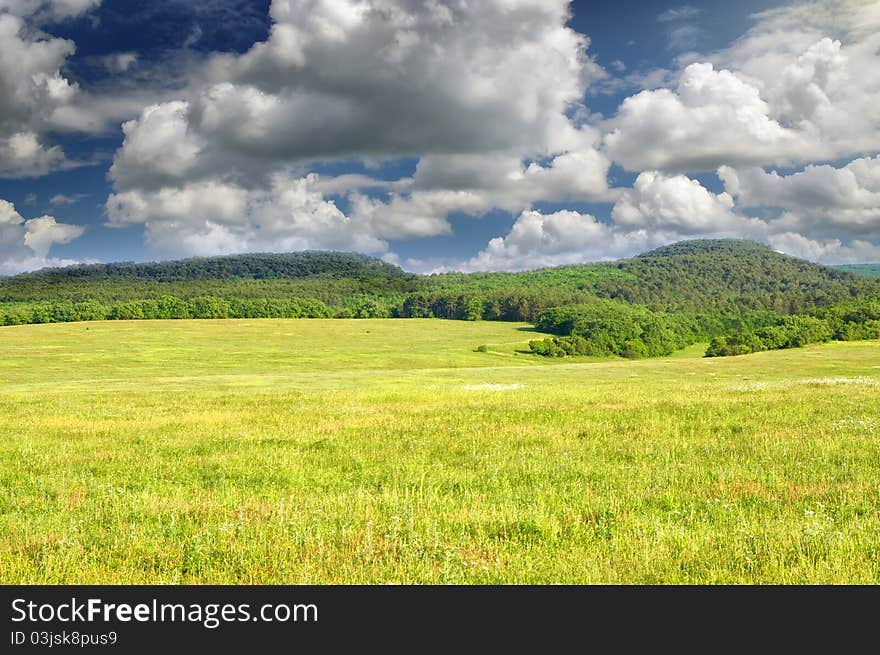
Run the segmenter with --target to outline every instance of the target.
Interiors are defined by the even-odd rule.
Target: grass
[[[93,322],[0,328],[0,583],[879,583],[880,568],[880,346],[876,342],[838,343],[731,358],[702,359],[699,347],[661,360],[547,360],[520,352],[534,335],[524,325],[423,320],[258,321]]]

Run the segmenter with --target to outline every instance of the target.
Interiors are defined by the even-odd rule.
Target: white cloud
[[[628,257],[661,245],[688,238],[725,237],[745,237],[766,241],[769,227],[764,221],[740,215],[735,211],[733,198],[727,193],[714,194],[696,181],[682,175],[668,175],[655,171],[647,171],[639,175],[632,189],[624,190],[612,209],[613,222],[601,222],[591,215],[568,211],[545,214],[535,211],[522,212],[507,235],[492,239],[476,257],[461,263],[447,263],[440,268],[466,270],[513,270],[571,264]]]
[[[81,235],[85,229],[79,226],[56,222],[54,217],[46,215],[26,220],[17,212],[13,204],[0,198],[0,274],[10,274],[50,266],[65,265],[76,262],[47,257],[52,245],[68,243]]]
[[[117,153],[109,174],[120,189],[134,188],[153,189],[166,184],[185,182],[191,173],[200,165],[199,156],[207,146],[207,141],[190,131],[187,120],[188,104],[182,100],[150,106],[144,109],[139,119],[126,122],[122,127],[125,138],[123,146]]]
[[[271,5],[272,28],[268,38],[243,54],[213,55],[175,98],[151,103],[123,127],[125,138],[110,170],[115,192],[106,203],[111,224],[143,223],[151,252],[178,255],[308,247],[352,249],[389,256],[387,241],[450,234],[450,213],[478,216],[497,208],[518,216],[509,233],[494,240],[465,267],[517,268],[628,255],[661,243],[698,235],[754,238],[833,260],[866,254],[877,237],[876,190],[871,184],[880,142],[880,3],[839,0],[794,4],[755,15],[754,27],[723,51],[680,55],[677,70],[633,71],[626,79],[647,89],[626,99],[610,121],[591,114],[581,103],[591,83],[620,88],[587,54],[588,38],[566,27],[570,3],[565,0],[487,0],[479,3],[394,0],[276,0]],[[413,176],[390,181],[359,174],[331,176],[305,175],[318,162],[358,160],[363,163],[417,157]],[[73,87],[73,95],[50,110],[48,122],[66,129],[89,129],[110,112],[110,104],[83,108],[84,93]],[[658,17],[678,48],[692,47],[699,33],[691,22],[700,11],[685,4]],[[532,212],[541,202],[614,203],[609,223],[578,212]],[[813,166],[787,177],[765,172],[764,167],[802,167],[804,163],[861,157],[847,167]],[[613,162],[639,174],[632,189],[609,189],[607,176]],[[727,191],[715,194],[684,174],[719,170]],[[36,128],[14,132],[34,134],[38,145],[43,132]],[[345,214],[330,198],[344,196]]]
[[[341,195],[360,190],[368,190],[407,191],[412,185],[413,180],[409,178],[404,178],[397,180],[386,180],[374,178],[367,175],[351,173],[328,177],[320,176],[316,178],[312,188],[327,195]]]
[[[681,60],[687,64],[674,87],[645,91],[626,99],[611,122],[605,144],[610,157],[630,170],[659,169],[682,172],[710,171],[720,166],[775,165],[786,166],[880,151],[880,3],[832,0],[794,4],[755,15],[755,26],[725,50],[701,56],[691,52]],[[667,85],[664,80],[668,72],[652,71],[644,86]]]
[[[759,226],[754,222],[735,213],[733,197],[727,193],[714,194],[698,182],[683,175],[668,175],[655,171],[645,171],[638,176],[632,189],[624,192],[613,208],[612,215],[616,225],[629,229],[638,228],[662,229],[683,235],[696,234],[741,234]]]
[[[280,173],[273,176],[270,185],[263,189],[247,189],[235,184],[211,181],[190,183],[180,188],[164,188],[154,191],[129,190],[112,195],[106,203],[111,226],[145,224],[148,251],[159,256],[210,255],[252,251],[273,251],[278,252],[312,249],[350,250],[378,254],[387,252],[387,244],[369,220],[351,220],[314,188],[317,177],[295,178]]]
[[[519,156],[504,154],[427,154],[420,159],[414,177],[405,185],[397,186],[402,192],[394,192],[388,202],[371,199],[367,201],[376,215],[381,215],[383,221],[406,225],[417,216],[425,226],[431,224],[437,227],[436,235],[446,233],[446,216],[455,212],[478,216],[496,208],[517,214],[539,202],[600,202],[614,200],[620,191],[608,189],[607,176],[610,163],[604,155],[594,148],[592,131],[585,129],[580,146],[540,161],[524,162]],[[354,209],[363,207],[360,197]],[[423,232],[414,236],[428,236]]]
[[[60,19],[77,15],[97,3],[54,2],[7,2],[5,7],[9,13],[0,13],[0,177],[32,177],[76,165],[67,160],[60,146],[46,144],[46,133],[55,128],[54,116],[75,101],[79,93],[78,85],[69,81],[61,72],[68,58],[74,53],[75,46],[70,40],[49,36],[34,27],[28,21],[34,11],[37,15]]]
[[[689,5],[681,5],[683,6],[670,8],[661,13],[658,17],[658,21],[663,22],[674,22],[694,19],[702,13],[702,9]]]
[[[101,0],[0,0],[0,12],[7,12],[15,16],[31,18],[37,22],[56,22],[78,17],[93,10],[101,4]]]
[[[610,132],[605,138],[605,146],[610,158],[630,170],[660,169],[678,171],[696,171],[713,170],[722,164],[783,163],[822,154],[816,146],[798,132],[785,127],[770,117],[770,107],[760,96],[758,89],[744,81],[728,70],[716,70],[711,63],[693,63],[684,70],[674,92],[668,89],[646,90],[624,100],[616,117],[609,122]]]
[[[160,88],[143,87],[139,88],[110,88],[97,91],[78,89],[70,102],[53,108],[48,119],[48,127],[55,131],[64,132],[75,132],[91,134],[109,134],[116,133],[120,125],[141,115],[145,107],[150,107],[163,97],[171,93]]]
[[[99,59],[103,65],[109,72],[117,74],[126,72],[138,61],[139,57],[137,52],[131,51],[119,52],[103,56]]]
[[[583,141],[574,147],[540,161],[524,162],[519,156],[504,154],[429,154],[420,159],[413,182],[413,189],[467,190],[485,194],[487,207],[497,207],[517,212],[538,201],[576,201],[593,202],[610,200],[615,194],[608,189],[607,177],[611,162],[604,155],[593,147],[591,131],[584,131]]]
[[[567,27],[568,0],[489,0],[478,3],[413,3],[403,0],[276,0],[270,9],[274,22],[269,38],[242,55],[218,55],[209,62],[204,76],[211,81],[176,100],[147,107],[138,118],[123,125],[125,139],[110,170],[116,193],[107,203],[113,221],[135,215],[148,226],[150,244],[185,244],[172,231],[189,228],[162,215],[163,202],[140,204],[142,200],[184,195],[200,185],[239,189],[251,201],[301,183],[326,206],[325,194],[346,194],[351,208],[345,221],[345,243],[365,243],[376,252],[385,239],[401,239],[449,234],[449,213],[482,214],[496,207],[517,213],[542,200],[602,201],[617,197],[607,186],[608,158],[598,151],[599,132],[572,119],[590,81],[607,75],[586,54],[588,39]],[[416,175],[395,181],[375,180],[361,174],[293,180],[290,166],[307,170],[311,162],[350,157],[363,161],[418,156]],[[228,223],[222,239],[212,232],[210,238],[228,250],[233,239],[241,237],[240,250],[252,242],[253,213],[239,213],[238,226]],[[316,234],[307,243],[321,242]]]
[[[123,85],[111,88],[106,85],[95,91],[84,90],[65,75],[64,70],[77,47],[71,40],[52,36],[41,30],[53,23],[81,16],[100,5],[99,0],[0,0],[0,177],[15,178],[40,176],[84,164],[68,160],[61,147],[50,142],[50,134],[57,132],[103,133],[117,127],[122,119],[138,115],[150,98],[154,102],[158,93],[149,87],[133,89]],[[126,70],[137,57],[131,52],[115,54],[105,62],[120,71]]]
[[[839,239],[811,239],[798,233],[790,232],[785,232],[769,236],[768,241],[771,246],[787,254],[809,260],[830,264],[880,262],[880,246],[871,242],[857,239],[845,244]]]
[[[755,168],[742,169],[722,168],[719,173],[728,191],[716,194],[684,175],[647,171],[640,174],[631,189],[623,191],[612,209],[612,222],[602,222],[588,214],[567,211],[545,214],[535,211],[522,212],[507,235],[492,239],[477,256],[465,261],[410,261],[410,267],[426,272],[438,270],[516,270],[611,259],[635,255],[656,246],[690,238],[747,238],[762,242],[790,255],[825,263],[880,261],[880,247],[874,242],[880,235],[880,157],[858,159],[843,167],[811,166],[801,172],[785,176]],[[775,216],[761,219],[741,214],[745,208],[777,209]]]
[[[18,178],[42,176],[49,172],[77,165],[67,159],[59,146],[45,146],[39,140],[38,135],[30,131],[13,133],[7,136],[0,136],[0,177],[11,177]]]
[[[478,3],[410,3],[403,0],[334,1],[275,0],[270,11],[275,22],[268,40],[255,45],[246,54],[216,56],[206,72],[215,82],[168,108],[160,107],[129,125],[113,173],[119,189],[154,175],[163,181],[167,173],[154,158],[139,156],[137,142],[163,136],[166,121],[180,126],[200,151],[199,161],[177,175],[189,179],[261,168],[264,173],[282,164],[342,157],[388,157],[512,151],[521,157],[542,156],[568,149],[578,134],[565,113],[581,100],[588,81],[605,73],[586,56],[587,39],[565,26],[569,9],[567,0],[489,0]]]
[[[562,211],[545,215],[536,211],[526,211],[519,216],[507,236],[490,239],[486,248],[475,257],[454,268],[466,271],[483,270],[512,270],[537,268],[568,263],[580,263],[586,260],[612,258],[619,252],[629,250],[633,244],[622,244],[611,226],[600,223],[591,215],[570,211]]]
[[[63,194],[55,194],[49,201],[49,203],[54,206],[67,205],[74,205],[90,195],[89,194],[76,193],[71,195]]]
[[[44,215],[40,217],[28,220],[24,224],[25,228],[24,243],[29,248],[39,257],[45,258],[53,244],[66,244],[82,235],[84,228],[75,225],[59,223],[51,216]]]
[[[38,175],[62,165],[65,160],[63,152],[56,147],[42,145],[39,133],[45,130],[48,118],[55,107],[68,101],[77,89],[60,74],[61,66],[74,49],[73,43],[68,40],[46,37],[27,29],[22,18],[9,14],[0,14],[0,176],[17,177]]]
[[[875,36],[880,28],[880,6],[872,0],[819,0],[803,2],[794,2],[754,15],[755,25],[729,47],[713,55],[711,59],[741,71],[750,77],[763,83],[780,81],[780,73],[813,45],[824,38],[841,41],[848,46],[868,42]]]
[[[782,211],[775,222],[779,229],[844,238],[880,238],[880,155],[872,158],[859,158],[839,168],[828,165],[811,165],[798,172],[787,175],[765,171],[759,167],[740,169],[721,167],[719,174],[729,192],[735,196],[738,206],[770,208]]]
[[[744,40],[739,47],[753,57],[743,61],[743,75],[748,75],[767,99],[773,115],[822,145],[828,158],[838,158],[880,149],[880,53],[880,31],[867,35],[854,27],[842,31],[842,39],[834,39],[827,34],[835,30],[830,27],[825,33],[798,53],[782,54],[772,49],[763,51],[757,47],[750,48],[756,37]],[[744,58],[744,52],[724,54],[731,59]],[[880,20],[875,25],[880,30]]]

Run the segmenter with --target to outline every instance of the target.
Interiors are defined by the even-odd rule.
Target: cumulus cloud
[[[52,171],[71,167],[77,164],[68,160],[60,146],[47,146],[41,143],[36,133],[27,131],[14,133],[7,136],[0,136],[0,177],[11,177],[15,178],[36,177],[42,176]]]
[[[0,274],[10,274],[50,266],[57,266],[75,263],[74,261],[47,257],[53,244],[66,244],[82,235],[84,229],[79,226],[57,222],[54,217],[46,215],[26,220],[16,210],[13,204],[0,198]]]
[[[768,243],[775,248],[787,254],[809,260],[830,264],[880,262],[880,246],[868,241],[856,239],[846,244],[839,239],[811,239],[801,234],[793,232],[784,232],[779,234],[771,235],[768,239]]]
[[[567,27],[568,0],[488,0],[478,3],[393,0],[273,0],[271,34],[244,53],[215,55],[177,97],[149,103],[123,126],[124,140],[109,171],[115,191],[106,204],[111,225],[142,224],[150,251],[162,256],[308,248],[355,249],[393,259],[387,241],[450,234],[449,214],[480,215],[497,208],[517,217],[508,234],[492,240],[476,258],[455,264],[466,268],[518,268],[623,256],[680,238],[714,236],[753,238],[817,258],[843,259],[870,254],[871,241],[878,239],[874,178],[880,133],[880,4],[842,0],[799,3],[756,14],[753,27],[724,51],[679,57],[680,70],[633,71],[630,78],[646,89],[624,100],[611,120],[591,115],[581,102],[592,83],[612,84],[588,54],[589,39]],[[418,161],[412,175],[392,181],[354,173],[330,176],[307,174],[318,161],[392,161],[406,156]],[[693,45],[696,8],[685,6],[668,10],[658,18],[679,48]],[[88,129],[95,117],[73,99],[55,105],[47,120],[66,129]],[[543,203],[613,203],[608,220],[577,212],[540,213],[533,209]],[[609,188],[608,177],[613,163],[639,174],[630,190]],[[727,190],[716,194],[686,175],[717,170]],[[52,157],[37,127],[12,133],[33,134],[46,160]],[[862,157],[840,168],[806,163]],[[804,170],[786,176],[764,171],[769,166]],[[132,61],[107,62],[126,69]]]
[[[668,175],[655,171],[647,171],[639,175],[632,188],[622,192],[612,210],[612,221],[604,222],[589,214],[567,211],[546,214],[536,211],[526,211],[519,216],[508,234],[491,240],[477,256],[462,263],[445,266],[464,270],[512,270],[569,264],[631,256],[662,244],[687,238],[748,236],[765,241],[769,225],[760,220],[740,215],[735,211],[733,198],[727,193],[714,194],[698,182],[683,175]]]
[[[155,100],[156,92],[150,90],[106,89],[99,92],[86,91],[62,73],[77,47],[71,40],[52,36],[44,31],[52,23],[81,16],[100,5],[99,0],[0,0],[0,177],[16,178],[41,176],[54,171],[75,167],[84,164],[67,158],[61,147],[51,143],[51,134],[57,132],[101,133],[118,126],[123,117],[136,116],[151,97]],[[133,63],[134,53],[119,53],[113,56],[113,65],[122,71]]]
[[[857,159],[839,168],[828,165],[809,165],[801,171],[787,175],[766,171],[759,167],[740,169],[722,167],[718,172],[727,190],[736,197],[737,205],[744,207],[762,207],[780,210],[781,214],[775,222],[782,229],[832,236],[847,236],[851,238],[880,238],[880,156]]]
[[[716,70],[710,62],[691,64],[685,68],[675,90],[666,89],[646,90],[624,100],[616,117],[609,122],[610,131],[605,138],[605,146],[609,156],[629,170],[659,169],[690,172],[712,170],[724,164],[788,163],[806,157],[822,156],[822,149],[801,133],[785,127],[770,116],[770,106],[760,95],[759,90],[728,70]]]
[[[478,3],[412,3],[399,0],[322,0],[315,2],[280,0],[272,3],[271,14],[275,21],[270,39],[239,58],[217,60],[216,66],[232,84],[202,98],[201,113],[235,106],[239,115],[266,120],[269,126],[286,127],[283,140],[243,134],[243,142],[272,152],[279,148],[300,156],[330,156],[340,154],[417,154],[442,147],[451,152],[472,152],[525,147],[541,151],[561,144],[570,128],[563,114],[568,106],[581,100],[586,81],[601,70],[586,57],[587,38],[565,26],[569,10],[567,0],[489,0]],[[316,135],[311,130],[308,108],[321,108],[326,134]],[[271,96],[281,111],[253,93],[254,89]]]
[[[614,224],[674,230],[677,235],[712,228],[726,234],[761,240],[791,254],[828,262],[875,258],[880,230],[877,157],[858,157],[880,149],[880,3],[822,0],[795,3],[754,15],[755,25],[726,49],[705,56],[689,55],[675,82],[669,85],[669,71],[652,71],[654,87],[623,100],[617,115],[605,123],[604,149],[611,160],[640,174],[632,190],[625,191],[613,209]],[[727,192],[713,195],[693,181],[675,173],[717,170]],[[687,17],[670,10],[661,19],[671,25]],[[818,160],[852,159],[846,166],[809,163]],[[764,170],[768,167],[795,168],[795,172],[785,175]],[[746,209],[762,216],[762,221],[744,217]]]
[[[389,238],[422,237],[448,233],[450,229],[446,217],[452,213],[478,216],[496,208],[517,214],[540,202],[597,202],[612,201],[621,191],[608,188],[607,177],[610,163],[606,157],[592,146],[591,138],[585,137],[582,147],[539,161],[524,162],[520,157],[504,154],[428,154],[419,159],[414,178],[398,182],[387,199],[368,198],[355,191],[350,197],[353,218],[370,214],[372,224],[385,226]]]
[[[206,141],[190,129],[187,121],[188,103],[183,100],[145,107],[139,119],[126,122],[122,127],[125,138],[123,146],[117,153],[109,174],[119,189],[139,188],[148,190],[187,181],[188,177],[202,177],[193,174],[196,168],[209,165],[200,162],[199,156],[207,146]]]
[[[473,258],[462,263],[445,267],[465,271],[492,270],[521,270],[615,258],[628,255],[639,249],[647,249],[656,237],[645,231],[618,231],[614,226],[599,222],[593,215],[570,211],[561,211],[545,215],[538,211],[526,211],[519,215],[507,236],[492,238],[486,248]]]
[[[326,242],[367,244],[375,253],[386,240],[449,234],[449,213],[479,215],[497,207],[517,214],[543,200],[606,201],[617,196],[606,184],[610,161],[599,150],[600,132],[574,119],[588,84],[606,75],[587,54],[588,39],[567,27],[568,0],[490,0],[478,3],[407,2],[403,0],[275,0],[270,8],[274,23],[268,39],[241,55],[215,55],[204,73],[209,82],[176,100],[152,105],[122,127],[125,137],[110,171],[116,193],[107,201],[111,221],[124,221],[135,215],[146,225],[149,243],[180,246],[192,241],[176,239],[173,230],[188,230],[185,217],[167,221],[160,207],[141,200],[184,197],[194,188],[237,189],[247,197],[246,205],[293,187],[307,189],[316,207],[333,207],[333,226],[348,225],[341,232],[332,227]],[[389,182],[359,175],[293,177],[291,165],[305,170],[315,161],[349,158],[366,160],[418,156],[414,177]],[[212,231],[210,250],[228,250],[236,237],[242,250],[267,238],[257,233],[253,212],[246,208],[235,227],[229,221],[221,239]],[[324,195],[345,195],[350,208],[346,217]],[[315,232],[305,240],[314,247],[322,241]],[[290,230],[302,234],[304,224]]]
[[[632,256],[656,246],[688,238],[746,238],[762,242],[790,255],[831,264],[880,260],[880,247],[875,242],[880,236],[880,157],[857,159],[840,168],[825,165],[808,167],[797,173],[782,175],[755,167],[742,169],[723,167],[718,172],[727,190],[717,194],[685,175],[646,171],[637,176],[632,188],[622,191],[611,212],[612,221],[602,222],[591,215],[568,211],[545,214],[535,211],[522,212],[507,235],[492,239],[476,257],[460,262],[413,262],[420,270],[518,270]],[[761,219],[742,213],[749,208],[761,210]]]
[[[45,258],[53,244],[65,244],[79,237],[85,231],[81,226],[59,223],[51,216],[44,215],[24,222],[25,231],[24,238],[24,244],[32,250],[38,257]]]
[[[569,12],[567,0],[490,0],[479,3],[411,3],[400,0],[318,0],[276,0],[270,9],[274,23],[269,38],[241,56],[216,56],[207,70],[214,81],[183,102],[155,108],[127,126],[126,139],[112,172],[119,189],[138,184],[163,184],[168,174],[153,157],[140,155],[138,143],[170,131],[182,132],[188,147],[199,150],[201,156],[179,175],[192,179],[235,170],[340,157],[393,157],[441,153],[513,152],[524,156],[541,156],[568,149],[578,133],[565,114],[571,106],[580,102],[589,79],[604,72],[586,56],[587,39],[564,25]]]
[[[49,37],[28,27],[21,17],[8,13],[0,13],[0,175],[7,177],[24,177],[41,175],[66,165],[64,153],[59,147],[46,145],[41,136],[48,129],[52,113],[55,109],[71,101],[77,90],[60,72],[65,60],[74,52],[74,44],[69,40]]]
[[[101,0],[0,0],[0,12],[7,12],[12,15],[20,17],[29,17],[38,22],[56,22],[78,17],[96,8],[101,4]]]
[[[675,87],[644,91],[625,100],[610,125],[606,145],[610,157],[632,171],[653,168],[686,172],[713,170],[721,165],[794,165],[816,160],[841,158],[880,150],[880,11],[876,2],[854,2],[847,0],[824,0],[816,2],[797,3],[755,15],[755,25],[730,47],[710,55],[689,57],[693,62],[682,71]]]
[[[519,156],[504,154],[428,154],[420,159],[413,182],[415,191],[427,189],[467,190],[485,195],[487,207],[496,207],[516,212],[538,201],[579,201],[590,202],[611,200],[615,194],[609,190],[607,179],[610,162],[606,156],[593,147],[594,131],[585,129],[579,133],[584,137],[578,146],[540,161],[524,162]]]
[[[111,227],[143,223],[146,231],[147,246],[150,252],[162,256],[211,255],[253,251],[292,251],[308,249],[351,250],[375,254],[387,252],[388,244],[382,238],[383,230],[374,229],[369,220],[348,219],[334,204],[313,188],[318,178],[313,175],[298,179],[278,172],[266,189],[247,189],[233,183],[210,181],[193,182],[181,187],[168,187],[153,191],[129,190],[112,195],[106,204]]]
[[[612,209],[612,216],[616,225],[627,228],[646,228],[668,230],[680,235],[701,234],[726,234],[747,236],[750,232],[761,233],[764,223],[743,217],[734,211],[734,200],[726,191],[715,195],[698,182],[683,175],[668,175],[655,171],[648,171],[640,174],[631,189],[624,192]]]

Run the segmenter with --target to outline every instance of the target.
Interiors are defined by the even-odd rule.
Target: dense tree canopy
[[[880,263],[876,263],[872,264],[860,264],[840,265],[835,268],[861,276],[868,277],[880,278]]]
[[[0,324],[134,318],[308,317],[321,316],[358,318],[431,317],[464,320],[530,321],[556,335],[555,354],[569,350],[638,357],[664,354],[683,345],[722,336],[728,338],[779,325],[782,316],[838,307],[880,292],[880,281],[784,256],[764,246],[744,241],[705,240],[678,243],[626,260],[513,273],[453,273],[425,276],[413,275],[383,261],[352,253],[314,252],[239,255],[142,264],[126,263],[74,266],[0,278]],[[831,332],[849,330],[848,334],[871,334],[871,329],[829,314]],[[570,330],[561,326],[565,316],[579,324]]]

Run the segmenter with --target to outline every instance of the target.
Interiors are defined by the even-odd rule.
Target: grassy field
[[[880,571],[880,343],[838,343],[731,358],[703,359],[699,347],[661,361],[552,361],[520,352],[534,336],[525,325],[424,320],[300,321],[259,320],[58,324],[0,328],[0,583],[879,583]]]

